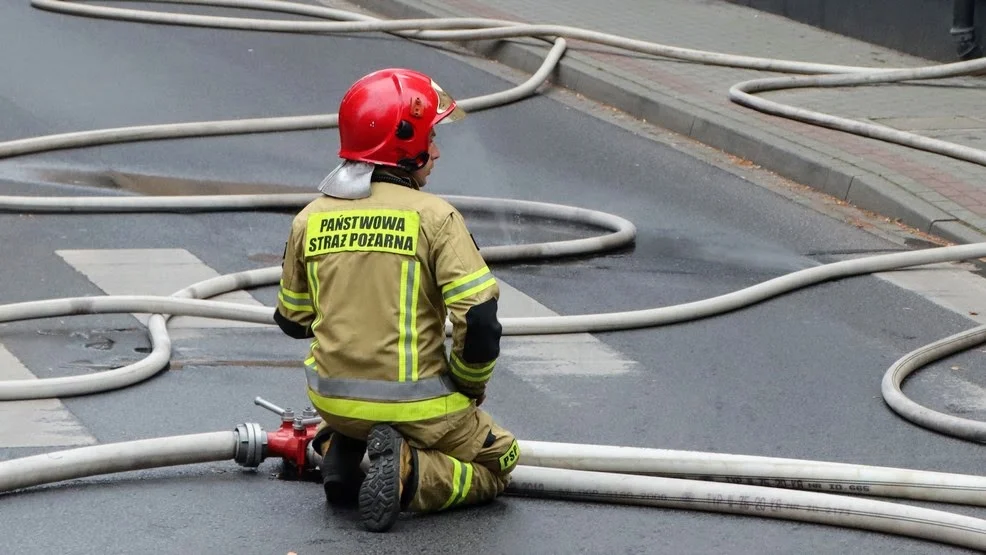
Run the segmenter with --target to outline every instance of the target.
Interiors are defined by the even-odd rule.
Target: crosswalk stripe
[[[59,250],[55,252],[108,295],[170,295],[194,283],[219,276],[219,273],[185,249],[94,249],[90,250]],[[208,328],[256,327],[263,324],[206,318],[177,316],[169,320],[169,329]],[[210,298],[212,300],[263,306],[246,291],[237,291]],[[144,314],[133,314],[145,326],[150,315]]]
[[[54,399],[0,402],[0,448],[52,446],[87,445],[97,443],[95,439],[61,401]],[[0,344],[0,380],[24,380],[37,378],[7,348]]]
[[[56,253],[109,295],[139,294],[162,295],[170,294],[192,283],[218,275],[215,271],[185,249],[106,249],[102,250],[60,250]],[[582,333],[542,336],[509,336],[502,340],[502,359],[510,370],[525,378],[556,376],[606,376],[626,373],[636,364],[591,335]],[[501,293],[500,316],[518,317],[557,316],[555,312],[498,278]],[[168,328],[253,326],[258,324],[188,317],[174,317]],[[217,300],[260,305],[251,295],[241,291],[213,298]],[[145,323],[148,315],[134,315]]]
[[[506,367],[523,378],[531,379],[554,376],[609,376],[623,374],[630,371],[637,363],[624,357],[618,352],[588,333],[533,336],[506,336],[501,343],[501,359]],[[558,316],[555,312],[498,278],[501,294],[499,302],[501,317],[529,317]]]

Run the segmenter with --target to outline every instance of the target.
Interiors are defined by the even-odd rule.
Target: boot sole
[[[365,527],[371,532],[383,532],[389,530],[396,522],[400,513],[400,471],[399,462],[401,451],[402,438],[398,432],[389,426],[379,425],[372,428],[367,439],[367,452],[370,462],[369,471],[359,491],[359,508],[362,521]]]

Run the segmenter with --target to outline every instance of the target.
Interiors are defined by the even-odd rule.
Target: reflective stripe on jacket
[[[280,316],[310,330],[314,338],[305,364],[311,400],[319,410],[344,417],[393,422],[430,419],[469,407],[472,398],[482,395],[492,374],[499,351],[500,330],[495,311],[500,289],[467,229],[460,213],[442,198],[392,183],[374,182],[369,198],[354,200],[319,197],[295,216],[285,251],[277,308]],[[453,324],[451,353],[445,353],[445,318]]]

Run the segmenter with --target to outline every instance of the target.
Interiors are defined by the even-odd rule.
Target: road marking
[[[151,295],[168,296],[194,283],[219,276],[217,272],[185,249],[101,249],[97,250],[57,250],[56,253],[93,283],[109,295]],[[264,326],[259,324],[229,320],[176,316],[169,321],[169,329],[249,327]],[[214,300],[258,306],[264,306],[245,291],[236,291],[210,298]],[[150,316],[146,314],[133,314],[145,326]]]
[[[874,274],[879,278],[916,293],[936,304],[970,319],[979,324],[986,324],[986,279],[972,272],[977,268],[968,262],[931,264],[917,268]],[[960,367],[955,367],[951,371],[943,370],[933,382],[925,382],[925,387],[932,387],[937,399],[938,410],[961,417],[967,417],[964,413],[986,410],[984,395],[986,388],[966,379]],[[909,379],[916,382],[922,377],[919,372]],[[926,342],[930,343],[942,337],[929,337]],[[985,352],[979,347],[979,353]]]
[[[939,368],[937,372],[917,373],[908,378],[908,387],[924,392],[933,391],[933,400],[929,403],[925,403],[930,409],[960,418],[974,420],[981,420],[982,411],[986,411],[986,388],[972,381],[973,373],[977,373],[979,369],[976,360],[968,360],[964,363],[955,362],[946,367]],[[974,356],[979,357],[983,351],[979,349]]]
[[[89,445],[98,442],[59,399],[42,399],[36,400],[0,402],[0,448],[81,445]],[[0,380],[15,380],[38,379],[16,357],[0,343]]]
[[[873,274],[879,278],[916,293],[938,305],[953,311],[981,324],[986,324],[986,280],[970,271],[976,268],[970,263],[941,263],[918,268]]]
[[[107,249],[103,250],[60,250],[55,252],[109,295],[128,295],[135,294],[168,295],[193,283],[220,275],[185,249]],[[588,333],[542,336],[505,337],[502,342],[502,359],[515,374],[528,378],[559,376],[609,376],[628,372],[637,362],[624,359],[620,354]],[[501,292],[500,307],[502,316],[520,317],[553,316],[557,314],[505,282],[499,281]],[[254,326],[261,324],[175,316],[168,328]],[[219,296],[214,299],[262,306],[259,302],[244,291]],[[148,316],[137,314],[137,318],[146,325]]]
[[[533,379],[556,376],[581,376],[588,377],[617,375],[627,373],[636,365],[636,361],[626,359],[618,352],[588,333],[533,336],[505,336],[501,343],[501,359],[512,372],[523,378]],[[557,316],[558,314],[498,278],[501,294],[499,302],[501,317],[528,317]]]
[[[986,388],[968,380],[964,374],[970,370],[959,366],[953,366],[951,370],[942,370],[935,384],[939,388],[934,391],[940,399],[936,400],[936,405],[945,407],[937,410],[963,418],[976,418],[967,414],[971,412],[981,412],[986,410]]]

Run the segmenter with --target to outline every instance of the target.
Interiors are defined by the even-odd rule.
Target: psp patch
[[[515,439],[506,453],[498,458],[501,471],[508,469],[510,467],[516,463],[519,457],[519,445],[517,440]]]

